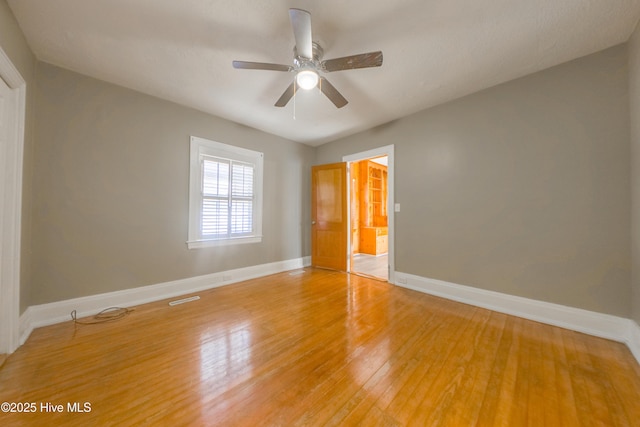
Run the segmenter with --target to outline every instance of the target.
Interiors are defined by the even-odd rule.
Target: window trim
[[[258,243],[262,241],[262,217],[263,195],[263,153],[218,142],[194,136],[190,137],[189,200],[189,215],[187,247],[193,249],[247,243]],[[252,235],[248,236],[217,238],[201,238],[201,208],[203,197],[201,190],[202,180],[202,156],[210,156],[254,164],[254,194],[253,215],[254,231]]]

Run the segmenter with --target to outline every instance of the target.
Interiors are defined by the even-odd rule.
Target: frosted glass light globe
[[[296,78],[297,85],[302,89],[307,90],[311,89],[317,86],[319,78],[318,74],[314,71],[310,70],[304,70],[297,73]]]

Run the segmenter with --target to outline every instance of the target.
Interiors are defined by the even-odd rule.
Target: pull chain
[[[294,77],[294,83],[293,81],[294,86],[293,88],[294,92],[293,97],[293,120],[296,120],[296,93],[297,91],[296,80]]]

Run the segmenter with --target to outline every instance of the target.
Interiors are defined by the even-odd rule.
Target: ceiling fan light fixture
[[[295,73],[293,80],[274,105],[278,107],[284,107],[295,96],[297,88],[305,90],[310,90],[316,86],[338,109],[344,107],[348,102],[336,88],[324,77],[320,77],[319,73],[328,73],[336,71],[375,67],[382,66],[383,56],[381,51],[371,52],[347,56],[326,60],[322,60],[324,51],[318,42],[313,42],[311,24],[311,14],[307,11],[301,9],[291,8],[289,14],[295,42],[293,50],[293,66],[269,63],[242,61],[233,60],[232,64],[234,68],[238,69],[279,71]]]
[[[308,70],[302,70],[297,73],[296,78],[296,82],[298,86],[302,89],[307,90],[311,89],[317,86],[319,80],[319,76],[315,71],[307,69]]]

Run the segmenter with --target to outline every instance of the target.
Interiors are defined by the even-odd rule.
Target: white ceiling
[[[314,146],[367,129],[464,95],[627,41],[640,17],[640,0],[297,0],[7,0],[38,59],[59,66],[184,105],[255,128]],[[350,102],[340,110],[318,91],[301,92],[284,109],[272,106],[293,79],[292,73],[233,69],[232,60],[292,64],[294,40],[287,11],[291,6],[311,11],[313,36],[323,46],[325,59],[378,50],[383,51],[384,63],[380,68],[340,71],[324,75]]]

